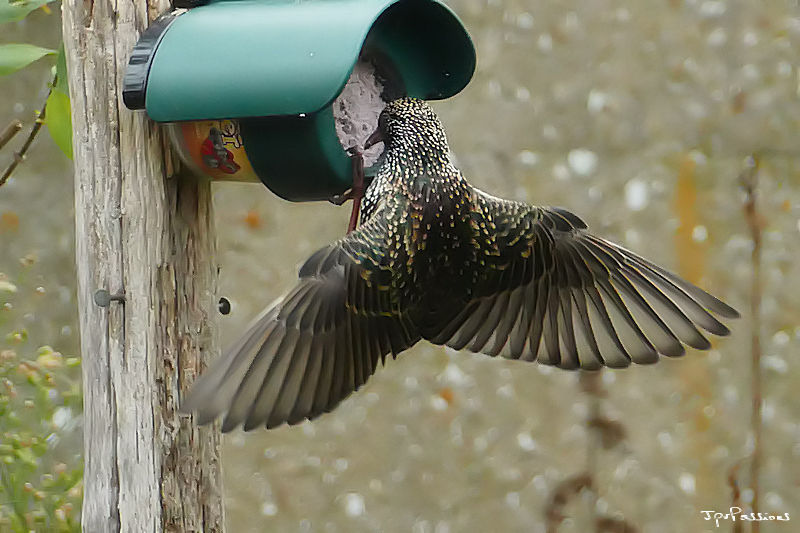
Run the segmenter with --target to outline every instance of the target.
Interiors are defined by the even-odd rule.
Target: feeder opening
[[[362,56],[355,65],[341,93],[335,100],[332,107],[337,137],[345,150],[355,147],[360,149],[377,126],[380,113],[388,102],[398,97],[404,92],[394,76],[386,68],[381,69],[377,60]],[[383,150],[383,144],[380,143],[363,152],[364,167],[369,168],[377,162]]]

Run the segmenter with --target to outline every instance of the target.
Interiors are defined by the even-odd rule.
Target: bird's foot
[[[351,158],[352,168],[353,186],[342,194],[336,195],[327,200],[334,205],[342,205],[349,200],[353,200],[353,204],[349,223],[347,233],[351,232],[357,227],[360,210],[361,201],[364,195],[366,188],[371,180],[365,179],[363,157],[361,152],[357,147],[352,147],[347,150]]]
[[[331,203],[335,205],[340,206],[349,200],[353,198],[353,189],[349,189],[341,194],[332,196],[327,200]]]

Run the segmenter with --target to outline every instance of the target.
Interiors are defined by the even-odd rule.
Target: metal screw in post
[[[101,307],[108,307],[112,301],[123,302],[125,301],[125,297],[123,292],[120,292],[113,295],[109,293],[109,291],[105,289],[100,289],[95,292],[93,297],[95,304]]]

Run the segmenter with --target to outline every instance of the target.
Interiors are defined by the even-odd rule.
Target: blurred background
[[[800,367],[795,362],[800,344],[800,152],[797,143],[800,120],[800,9],[796,1],[695,0],[617,1],[449,0],[473,36],[479,63],[472,83],[457,97],[436,104],[460,167],[473,184],[496,195],[540,204],[564,206],[580,215],[594,231],[678,272],[742,311],[729,338],[715,339],[713,350],[650,366],[603,372],[592,379],[550,368],[420,345],[390,363],[332,413],[298,426],[226,435],[224,450],[227,525],[230,531],[406,531],[436,533],[471,531],[641,531],[650,533],[717,530],[700,511],[725,511],[735,502],[746,508],[753,496],[750,490],[751,340],[752,225],[761,227],[763,420],[760,510],[775,514],[791,513],[792,522],[764,522],[761,531],[794,532],[800,523]],[[52,372],[76,380],[67,359],[79,355],[74,260],[72,165],[43,133],[0,194],[0,347],[7,358],[37,359],[46,344],[65,356]],[[232,341],[257,312],[294,283],[297,265],[318,248],[344,234],[350,209],[324,204],[289,204],[256,185],[222,184],[214,192],[221,269],[220,294],[232,302],[233,312],[219,319],[224,344]],[[0,80],[0,129],[17,117],[28,125],[46,97],[51,65],[41,63]],[[64,406],[46,412],[56,435],[46,470],[80,467],[80,408]],[[60,17],[37,11],[1,37],[57,48],[60,41]],[[758,216],[747,221],[741,179],[749,154],[758,154]],[[3,170],[23,135],[0,153]]]

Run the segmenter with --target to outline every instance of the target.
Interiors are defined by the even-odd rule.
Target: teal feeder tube
[[[465,29],[455,15],[438,0],[329,0],[322,2],[297,2],[293,0],[220,0],[190,10],[178,9],[159,18],[142,36],[133,51],[124,81],[123,98],[129,109],[144,109],[153,120],[168,123],[169,136],[184,162],[195,174],[219,181],[260,181],[281,198],[294,201],[323,200],[342,193],[352,186],[351,162],[347,149],[361,146],[377,124],[378,116],[386,102],[405,95],[428,99],[444,99],[459,93],[471,79],[475,66],[475,50]],[[378,145],[363,155],[367,168],[377,161],[383,145]]]
[[[349,160],[341,157],[341,151],[361,147],[376,125],[380,112],[391,94],[397,94],[397,88],[385,87],[389,81],[378,74],[372,62],[361,59],[356,64],[342,91],[329,108],[314,114],[280,117],[284,120],[253,118],[174,122],[167,125],[170,137],[182,159],[195,173],[217,181],[239,181],[262,182],[260,176],[279,175],[283,172],[290,173],[292,168],[322,176],[329,176],[333,170],[335,177],[330,189],[321,189],[319,180],[292,181],[290,190],[280,188],[274,192],[288,199],[318,199],[319,195],[328,194],[327,198],[344,190],[338,182],[340,178],[348,178],[351,172]],[[382,146],[377,145],[363,153],[365,166],[374,165],[382,152]],[[282,159],[275,161],[274,153],[284,154]],[[329,136],[332,126],[337,139]],[[253,150],[266,145],[266,150]],[[298,155],[299,160],[287,159]],[[250,156],[246,147],[250,147]]]

